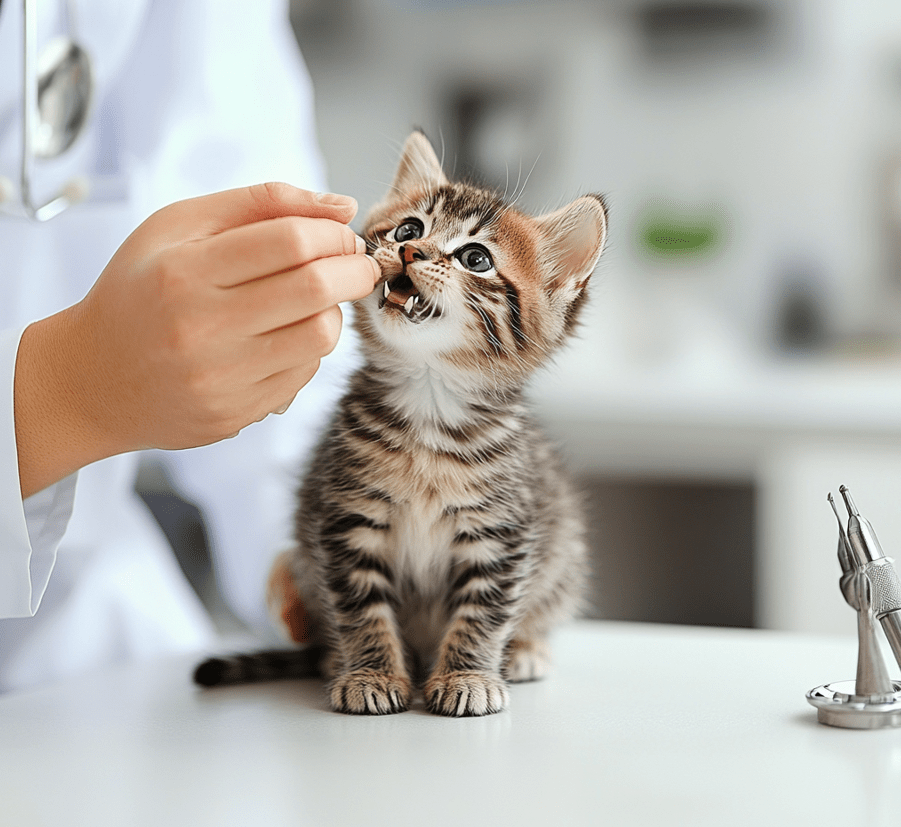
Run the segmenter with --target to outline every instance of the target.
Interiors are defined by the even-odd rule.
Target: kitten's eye
[[[401,243],[422,237],[424,230],[424,225],[420,220],[413,218],[407,218],[394,231],[394,241]]]
[[[482,273],[493,269],[494,265],[491,255],[485,248],[480,245],[470,245],[458,251],[456,256],[463,266],[468,270],[472,272]]]

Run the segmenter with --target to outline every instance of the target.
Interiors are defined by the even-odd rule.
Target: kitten
[[[491,192],[447,180],[426,136],[416,132],[408,138],[391,191],[367,218],[364,236],[385,277],[372,294],[356,304],[355,320],[365,357],[316,452],[300,493],[296,517],[297,547],[289,566],[312,625],[316,646],[298,652],[214,659],[199,666],[194,679],[206,685],[308,673],[316,661],[329,680],[331,707],[345,713],[382,714],[405,711],[411,704],[414,682],[420,682],[428,711],[450,716],[495,714],[508,705],[507,682],[540,679],[548,668],[547,634],[556,623],[575,614],[583,587],[585,548],[577,497],[560,470],[553,450],[525,409],[523,385],[572,332],[607,233],[605,208],[599,196],[585,196],[539,219],[526,216]]]

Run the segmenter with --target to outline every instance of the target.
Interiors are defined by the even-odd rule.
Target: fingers
[[[302,383],[309,380],[318,368],[319,360],[332,352],[338,342],[343,322],[341,309],[335,305],[290,327],[286,327],[255,337],[253,350],[246,358],[246,374],[256,376],[258,384],[267,382],[274,376],[285,373],[298,372],[304,375],[309,366],[314,365]],[[267,413],[276,410],[292,397],[303,385],[299,384],[292,388],[284,384],[281,390],[265,403]]]
[[[341,309],[335,306],[299,324],[258,337],[253,342],[253,352],[245,352],[238,358],[230,359],[227,371],[213,370],[199,383],[204,392],[198,399],[211,401],[203,430],[213,435],[204,441],[191,438],[188,443],[203,444],[230,436],[251,423],[261,421],[271,414],[285,411],[299,390],[305,386],[318,370],[321,358],[334,349],[341,331],[342,319]],[[188,406],[196,416],[197,401]]]
[[[285,413],[293,402],[296,397],[296,392],[289,400],[272,411],[273,414],[280,415]]]
[[[221,287],[229,287],[272,274],[298,267],[321,258],[365,252],[365,243],[345,224],[328,219],[286,216],[229,229],[192,245],[191,253],[196,259],[196,271],[213,273],[214,284]]]
[[[353,255],[320,259],[293,270],[240,285],[227,291],[226,297],[233,309],[235,331],[247,335],[258,335],[296,324],[300,321],[312,317],[341,302],[359,299],[370,294],[380,274],[380,268],[369,256]]]
[[[201,237],[221,232],[227,229],[282,216],[292,215],[333,220],[346,224],[352,220],[357,210],[357,203],[353,197],[329,193],[315,193],[283,183],[265,183],[246,187],[224,191],[179,202],[169,207],[173,221],[191,226],[191,237]]]
[[[310,381],[318,370],[320,363],[319,359],[298,367],[286,370],[269,377],[258,384],[257,389],[262,400],[256,421],[262,421],[270,415],[277,415],[285,413],[306,384]],[[288,399],[288,401],[280,404],[272,400]]]

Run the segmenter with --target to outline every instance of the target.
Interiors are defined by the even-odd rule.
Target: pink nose
[[[426,260],[427,256],[417,247],[408,244],[400,247],[399,252],[402,259],[405,264],[408,264],[415,260]]]

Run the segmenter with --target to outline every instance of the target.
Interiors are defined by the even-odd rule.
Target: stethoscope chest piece
[[[0,176],[0,214],[46,222],[89,196],[90,186],[86,175],[73,176],[49,198],[35,195],[35,172],[37,163],[56,158],[66,152],[86,130],[92,107],[95,81],[92,63],[88,53],[76,42],[74,17],[74,0],[66,0],[63,5],[65,28],[69,32],[52,38],[38,50],[37,15],[37,0],[23,0],[22,131],[20,173],[18,182]]]
[[[42,49],[37,62],[38,87],[37,92],[37,109],[38,121],[32,137],[32,150],[35,157],[43,159],[53,158],[68,150],[81,132],[90,113],[93,84],[91,61],[86,51],[69,38],[57,36]]]

